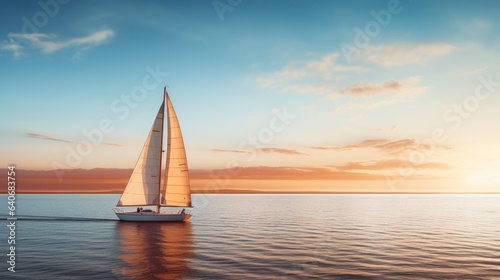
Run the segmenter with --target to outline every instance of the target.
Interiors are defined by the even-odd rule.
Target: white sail
[[[160,108],[145,143],[142,151],[127,185],[120,199],[117,204],[117,206],[133,206],[156,205],[158,204],[160,180],[161,180],[161,161],[163,134],[164,110],[164,102]]]
[[[161,204],[167,206],[178,206],[191,207],[191,199],[190,186],[187,161],[183,139],[179,123],[170,99],[165,92],[167,103],[168,129],[167,152],[166,168],[164,176],[164,184],[162,190],[162,195]]]

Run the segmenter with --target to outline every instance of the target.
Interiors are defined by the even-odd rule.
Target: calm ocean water
[[[313,279],[500,279],[500,195],[211,195],[205,196],[195,195],[195,203],[200,206],[189,223],[156,224],[109,221],[17,221],[16,236],[16,273],[7,272],[7,233],[5,224],[0,232],[1,256],[0,279]],[[116,218],[111,209],[120,195],[17,195],[17,215],[69,217]],[[0,195],[0,214],[5,215],[7,211],[6,195]]]

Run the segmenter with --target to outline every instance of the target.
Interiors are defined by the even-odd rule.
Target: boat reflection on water
[[[137,279],[176,279],[183,278],[189,274],[189,270],[188,261],[194,257],[192,240],[191,223],[158,223],[154,222],[140,223],[119,222],[116,227],[119,236],[118,249],[119,258],[123,260],[127,266],[117,271],[126,278]]]

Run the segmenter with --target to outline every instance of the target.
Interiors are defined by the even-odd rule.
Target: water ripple
[[[214,195],[208,197],[208,207],[197,210],[190,223],[156,224],[86,221],[18,221],[18,272],[13,279],[295,279],[500,279],[500,195]],[[81,198],[73,200],[75,210],[66,207],[68,217],[77,217],[92,210],[99,219],[113,219],[112,213],[106,215],[108,208],[98,211],[102,204],[114,204],[117,196],[95,196],[96,204],[78,205]],[[53,209],[44,213],[44,196],[30,196],[31,202],[19,205],[25,215],[60,215]],[[7,240],[6,232],[0,231],[0,239]],[[64,196],[70,200],[75,196]]]

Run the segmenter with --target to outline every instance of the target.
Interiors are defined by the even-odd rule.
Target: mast
[[[160,156],[159,173],[160,175],[158,181],[158,190],[157,209],[157,213],[160,213],[161,203],[161,177],[162,165],[163,145],[163,137],[164,133],[161,134],[160,147]],[[166,99],[166,87],[164,87],[163,105],[163,109],[164,107]],[[163,112],[163,116],[162,120],[161,127],[164,128],[165,110]],[[167,113],[168,115],[168,110]]]

